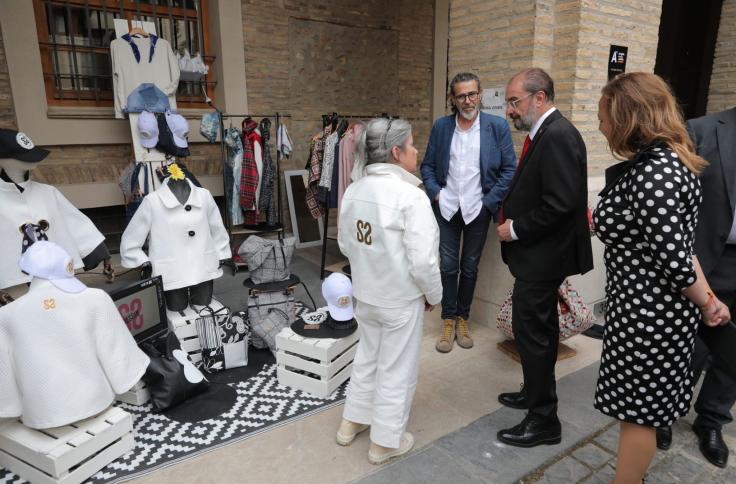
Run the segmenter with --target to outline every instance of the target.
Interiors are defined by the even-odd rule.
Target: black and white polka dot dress
[[[607,311],[600,370],[594,405],[601,412],[620,420],[653,427],[668,426],[676,419],[688,413],[692,394],[692,374],[690,365],[696,331],[700,318],[699,308],[681,294],[681,290],[693,284],[696,279],[691,257],[699,203],[701,199],[699,180],[679,160],[674,152],[663,145],[645,150],[634,161],[630,161],[624,173],[604,190],[594,213],[596,234],[605,245]]]

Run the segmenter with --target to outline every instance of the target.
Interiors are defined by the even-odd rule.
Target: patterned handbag
[[[221,370],[247,366],[248,362],[248,346],[250,334],[250,329],[247,319],[247,313],[242,311],[231,314],[228,308],[224,306],[217,311],[213,311],[211,307],[207,306],[200,311],[199,316],[195,321],[196,329],[199,337],[202,350],[202,367],[209,372],[216,372]]]
[[[268,347],[271,351],[275,351],[275,337],[283,328],[292,324],[296,318],[296,309],[295,300],[292,289],[286,289],[282,291],[267,292],[251,291],[248,302],[248,319],[253,332],[251,343],[254,347],[260,349]]]
[[[590,309],[584,302],[579,294],[572,286],[567,278],[558,289],[559,299],[558,309],[559,313],[560,341],[562,341],[585,331],[593,325],[595,317]],[[514,339],[512,325],[512,299],[513,287],[509,292],[500,309],[497,318],[497,328],[506,336],[510,339]]]
[[[258,284],[282,281],[289,279],[290,275],[290,263],[295,249],[296,237],[288,237],[276,240],[263,238],[256,236],[251,236],[238,248],[238,254],[246,261],[248,266],[249,276],[254,283]]]

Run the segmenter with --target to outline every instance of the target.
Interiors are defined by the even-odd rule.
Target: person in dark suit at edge
[[[521,424],[497,432],[498,440],[509,445],[524,447],[560,443],[561,427],[557,414],[555,371],[559,339],[558,288],[567,276],[584,273],[593,268],[592,250],[587,214],[587,158],[585,144],[579,132],[554,106],[554,83],[550,76],[541,68],[528,68],[511,77],[506,89],[507,113],[517,130],[529,131],[510,190],[502,205],[500,223],[497,228],[503,258],[515,280],[512,298],[512,326],[523,370],[524,383],[520,392],[499,394],[499,401],[508,407],[529,410]]]
[[[731,314],[736,314],[736,107],[730,109],[687,121],[688,132],[696,147],[696,153],[710,163],[700,176],[703,198],[700,206],[695,238],[695,251],[705,276],[717,298],[727,305]],[[709,327],[701,323],[692,362],[696,383],[710,355],[711,361],[695,404],[696,418],[692,427],[699,440],[699,448],[708,461],[719,467],[726,467],[729,454],[729,450],[722,436],[722,426],[732,421],[731,409],[736,402],[736,376],[726,366],[719,349],[711,350],[708,343],[723,338],[724,327]],[[657,446],[665,451],[670,447],[672,439],[671,427],[657,428]]]

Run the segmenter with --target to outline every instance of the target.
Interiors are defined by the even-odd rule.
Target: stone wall
[[[357,114],[378,114],[385,112],[412,120],[415,143],[422,157],[431,124],[430,114],[433,52],[433,2],[429,0],[343,0],[338,2],[323,0],[285,0],[278,2],[267,0],[242,0],[243,14],[248,104],[252,113],[289,112],[293,117],[286,122],[296,147],[292,157],[283,164],[283,169],[300,169],[307,163],[308,140],[321,129],[321,115],[330,112]]]
[[[525,67],[538,66],[547,70],[555,81],[557,106],[578,128],[584,136],[588,149],[590,175],[598,175],[614,161],[607,149],[603,137],[598,131],[596,113],[600,90],[607,80],[607,58],[610,44],[629,46],[628,71],[643,70],[652,72],[656,55],[661,0],[588,1],[580,0],[529,0],[525,1],[501,0],[455,0],[451,3],[450,26],[449,75],[466,70],[477,73],[485,87],[504,87],[511,75]],[[515,138],[519,149],[522,137],[517,134]]]
[[[0,30],[0,128],[9,128],[16,129],[17,125],[10,83],[7,63],[5,53],[5,43],[2,36],[2,32]]]
[[[723,0],[721,16],[711,77],[707,108],[708,113],[721,111],[736,106],[736,0]]]

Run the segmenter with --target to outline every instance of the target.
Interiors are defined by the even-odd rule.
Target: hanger
[[[131,36],[138,35],[140,35],[144,37],[148,37],[149,35],[147,32],[140,27],[134,27],[129,30],[128,34]]]

